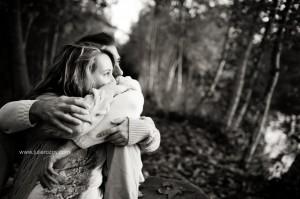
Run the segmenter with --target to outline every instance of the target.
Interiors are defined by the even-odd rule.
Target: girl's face
[[[120,63],[120,56],[118,52],[116,47],[113,45],[109,45],[111,46],[105,46],[104,49],[108,51],[113,55],[115,62],[114,70],[113,71],[113,75],[116,77],[121,75],[121,76],[123,75],[123,71],[121,69],[119,65]]]
[[[92,80],[94,83],[94,87],[96,88],[100,88],[100,87],[112,82],[115,82],[115,80],[112,74],[113,70],[113,66],[111,60],[108,55],[102,53],[102,54],[96,56],[95,59],[95,66],[96,68],[94,72],[92,72],[91,76]]]

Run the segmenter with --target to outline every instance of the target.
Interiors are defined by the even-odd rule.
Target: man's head
[[[123,75],[123,71],[121,69],[119,65],[120,61],[120,56],[115,45],[115,41],[113,37],[107,33],[101,32],[101,33],[90,35],[85,36],[78,40],[76,43],[77,44],[88,46],[93,46],[98,48],[101,50],[105,49],[106,50],[110,52],[114,57],[115,62],[113,74],[116,77],[122,75]]]

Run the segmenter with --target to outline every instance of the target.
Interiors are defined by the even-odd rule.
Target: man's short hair
[[[92,45],[99,48],[101,48],[103,46],[105,46],[114,45],[115,43],[114,37],[104,32],[99,33],[85,36],[84,36],[75,43],[78,44]]]
[[[106,46],[115,45],[115,42],[114,37],[107,33],[103,32],[95,34],[85,36],[80,39],[76,42],[75,43],[79,45],[92,46],[97,48],[101,50],[103,50],[103,47]],[[120,64],[114,64],[114,68],[113,75],[116,77],[120,75],[123,75],[123,72],[119,65]]]

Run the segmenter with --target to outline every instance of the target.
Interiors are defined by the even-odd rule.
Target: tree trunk
[[[29,17],[25,32],[23,42],[23,46],[24,50],[26,50],[28,39],[31,28],[34,21],[38,15],[37,13],[32,13],[28,15],[30,16]]]
[[[177,58],[171,66],[170,69],[168,76],[166,87],[166,91],[168,92],[170,91],[173,84],[174,79],[175,75],[175,72],[178,65],[178,61]]]
[[[48,50],[49,46],[48,48],[49,44],[48,39],[48,34],[46,34],[44,47],[43,52],[42,68],[42,79],[44,79],[46,75],[48,62]]]
[[[206,91],[197,104],[196,107],[201,107],[202,103],[203,103],[207,100],[206,99],[214,95],[215,90],[223,73],[226,63],[228,53],[230,46],[230,39],[231,21],[231,17],[230,17],[227,28],[224,40],[222,47],[222,51],[221,55],[219,59],[218,65],[215,77],[208,90],[209,91]],[[231,14],[232,16],[232,13]]]
[[[183,73],[182,75],[183,59],[183,38],[181,38],[179,39],[178,54],[178,69],[177,74],[178,72],[177,79],[177,94],[181,95],[180,94],[181,89],[182,91],[182,81],[183,77],[182,79]]]
[[[180,1],[181,6],[180,4],[179,23],[179,36],[177,46],[178,44],[178,69],[177,74],[178,72],[177,79],[177,94],[176,98],[181,97],[181,95],[180,93],[182,89],[182,85],[183,77],[182,71],[183,65],[183,55],[184,37],[184,32],[185,22],[183,10],[183,6],[184,0],[182,1]]]
[[[50,59],[50,63],[52,64],[54,60],[56,54],[57,46],[58,39],[59,35],[59,25],[56,25],[54,29],[54,33],[52,41],[51,54]]]
[[[261,66],[261,64],[262,56],[265,50],[265,45],[266,41],[271,29],[271,25],[272,25],[275,18],[275,10],[277,6],[278,2],[274,0],[273,5],[274,9],[271,10],[271,12],[269,16],[269,20],[265,27],[265,31],[263,35],[262,40],[260,44],[259,50],[257,54],[258,54],[258,58],[254,61],[254,67],[252,76],[249,88],[248,87],[247,92],[245,102],[240,110],[240,111],[235,121],[236,121],[233,126],[233,130],[234,130],[238,129],[243,120],[248,108],[251,101],[254,86],[257,81],[259,74],[259,70]]]
[[[29,90],[31,86],[29,80],[25,50],[24,49],[22,34],[22,24],[21,20],[20,1],[18,0],[13,0],[9,3],[11,3],[11,12],[12,10],[11,17],[10,30],[11,40],[10,38],[11,44],[11,52],[10,50],[11,58],[11,62],[13,82],[13,87],[14,97],[17,99],[23,97]]]
[[[251,52],[253,45],[252,38],[253,40],[253,35],[252,33],[248,42],[247,48],[244,55],[243,61],[237,73],[236,78],[237,79],[235,87],[233,96],[230,107],[227,113],[226,122],[225,121],[226,128],[230,128],[232,124],[233,119],[239,104],[244,86],[245,82],[245,77],[248,63],[249,57],[250,59]]]
[[[150,93],[153,92],[154,88],[155,80],[155,73],[157,72],[156,67],[157,69],[156,56],[156,48],[157,36],[158,26],[156,16],[156,14],[154,14],[153,18],[154,21],[150,31],[150,41],[149,54],[149,75],[148,86],[148,90]],[[156,13],[155,11],[154,13]]]
[[[251,89],[248,90],[245,101],[242,107],[241,108],[239,113],[235,121],[232,126],[232,130],[234,130],[234,131],[238,129],[247,111],[248,107],[249,106],[253,91],[252,87]]]
[[[262,135],[265,130],[265,128],[269,111],[271,104],[272,98],[279,78],[280,72],[280,63],[281,59],[282,43],[283,39],[285,30],[285,26],[292,1],[293,0],[287,0],[285,6],[286,4],[286,6],[282,15],[282,19],[279,28],[277,32],[276,39],[272,52],[271,58],[272,74],[273,74],[267,94],[265,101],[265,108],[258,128],[257,132],[256,132],[253,144],[250,150],[249,157],[248,155],[247,163],[250,163],[252,159],[259,142],[260,142]]]
[[[205,101],[205,99],[211,96],[212,96],[215,91],[215,89],[222,75],[226,64],[226,60],[228,53],[228,52],[230,45],[230,33],[231,25],[229,20],[228,24],[229,23],[226,31],[226,35],[224,41],[222,49],[223,49],[221,55],[218,65],[217,69],[216,74],[212,83],[209,89],[205,94],[201,100],[201,102]]]

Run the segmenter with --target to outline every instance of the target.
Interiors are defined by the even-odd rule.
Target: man
[[[19,131],[25,130],[32,127],[39,122],[47,122],[63,130],[59,136],[63,138],[68,134],[73,134],[72,130],[65,125],[66,121],[67,123],[80,124],[82,121],[80,116],[86,114],[89,105],[85,103],[82,98],[74,97],[61,96],[48,100],[25,100],[10,102],[3,106],[0,110],[0,130],[8,134],[12,134]],[[145,146],[143,147],[145,151],[153,151],[158,148],[160,141],[160,135],[151,118],[143,117],[139,119],[121,118],[111,122],[117,125],[104,133],[110,134],[109,142],[121,146],[135,144],[142,141]],[[90,35],[82,38],[75,43],[80,44],[95,46],[100,49],[104,49],[110,51],[116,61],[114,68],[114,77],[122,75],[122,71],[119,66],[120,57],[114,43],[114,38],[105,33],[101,33],[94,35]],[[4,164],[0,170],[0,186],[2,187],[7,178],[8,172],[12,164],[14,153],[12,152],[17,151],[18,147],[14,150],[9,147],[0,148],[0,162]],[[156,132],[144,140],[146,132],[150,131]],[[0,146],[8,139],[1,134]],[[72,115],[77,113],[77,118]],[[14,139],[19,138],[16,134]]]

